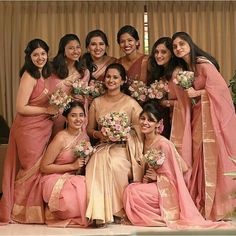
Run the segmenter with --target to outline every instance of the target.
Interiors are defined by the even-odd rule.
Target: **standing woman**
[[[147,81],[147,72],[148,56],[139,52],[138,50],[140,46],[139,37],[137,30],[132,26],[128,25],[125,25],[118,31],[117,36],[117,41],[119,45],[121,50],[126,54],[122,57],[118,59],[118,63],[122,64],[124,67],[127,73],[128,81],[130,83],[134,80],[138,80],[143,81],[146,85]]]
[[[56,85],[56,89],[62,88],[67,94],[72,94],[72,85],[76,80],[83,81],[84,85],[88,85],[89,77],[89,72],[82,64],[80,60],[81,54],[81,46],[79,38],[74,34],[66,34],[60,39],[58,51],[57,55],[54,58],[52,63],[53,67],[53,80],[52,87],[54,90]],[[58,131],[63,130],[64,126],[65,118],[60,114],[54,121],[53,133],[53,137]],[[86,114],[88,109],[87,99],[81,96],[80,95],[77,99],[81,101],[85,106]],[[85,124],[86,126],[86,121]]]
[[[126,75],[124,67],[117,63],[115,63],[108,66],[105,73],[105,84],[107,91],[104,95],[94,99],[89,110],[89,120],[87,129],[89,136],[99,140],[100,144],[96,147],[96,151],[91,157],[86,167],[86,178],[88,205],[86,213],[86,217],[90,220],[95,221],[97,227],[102,227],[116,220],[120,220],[124,213],[122,200],[123,196],[123,192],[125,188],[131,180],[136,181],[141,180],[143,172],[142,167],[139,162],[141,157],[142,149],[142,140],[138,132],[138,115],[142,110],[138,103],[132,98],[120,91],[126,80]],[[102,125],[99,121],[111,112],[127,115],[129,125],[132,125],[133,130],[129,134],[127,141],[110,141],[102,134]]]
[[[48,143],[51,134],[52,122],[49,116],[56,114],[57,110],[53,107],[49,106],[48,91],[47,83],[51,80],[50,76],[51,72],[48,60],[48,55],[49,47],[42,39],[35,39],[29,42],[25,50],[25,62],[20,71],[21,78],[17,96],[17,100],[16,107],[17,113],[11,129],[7,153],[4,164],[4,170],[2,186],[3,194],[0,204],[0,223],[16,222],[25,223],[44,223],[44,208],[41,191],[41,186],[39,182],[41,175],[39,170],[40,162]],[[19,162],[19,171],[17,168],[17,162]]]
[[[86,133],[82,128],[85,121],[85,111],[83,105],[76,101],[74,101],[69,103],[63,113],[63,116],[66,117],[67,128],[58,133],[49,145],[41,163],[41,170],[45,175],[41,178],[43,199],[47,204],[46,223],[50,226],[65,227],[70,225],[83,227],[87,226],[87,223],[85,215],[86,207],[86,189],[85,178],[84,176],[76,175],[85,164],[85,158],[81,157],[76,157],[74,153],[76,145],[80,144],[82,142],[87,142],[89,139]]]
[[[96,79],[94,80],[104,81],[104,76],[106,68],[108,65],[115,62],[116,58],[108,56],[106,51],[109,45],[108,44],[108,40],[106,35],[103,31],[99,30],[94,30],[92,31],[91,31],[87,34],[85,43],[86,45],[87,51],[88,52],[83,55],[83,60],[85,60],[85,64],[88,69],[89,69],[91,77],[90,79]]]
[[[173,71],[177,66],[176,60],[173,56],[172,39],[168,37],[162,37],[157,40],[154,44],[152,48],[150,56],[148,62],[148,82],[149,86],[152,82],[163,80],[169,82],[171,80]],[[170,110],[173,108],[176,97],[170,90],[170,92],[167,97],[163,98],[157,106],[158,109],[162,112],[164,125],[165,128],[162,134],[167,138],[171,137],[170,136],[171,123]]]
[[[219,66],[215,59],[207,53],[202,50],[195,44],[187,33],[183,32],[177,32],[172,36],[174,53],[179,60],[186,69],[194,72],[195,79],[192,87],[186,90],[189,98],[194,98],[197,103],[191,107],[191,127],[188,128],[192,130],[192,151],[193,167],[190,185],[190,192],[195,203],[199,210],[206,219],[219,220],[227,217],[227,214],[233,211],[232,200],[231,194],[235,189],[235,185],[230,177],[223,176],[225,171],[232,171],[236,169],[235,165],[231,159],[236,157],[235,135],[236,125],[236,117],[232,100],[229,90],[225,81],[219,72]]]

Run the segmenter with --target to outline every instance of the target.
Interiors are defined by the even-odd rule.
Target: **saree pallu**
[[[192,170],[192,142],[191,119],[191,104],[190,100],[187,96],[186,92],[171,81],[169,83],[170,93],[174,94],[177,99],[176,101],[175,99],[174,106],[172,116],[171,132],[170,137],[170,141],[173,142],[178,152],[184,160],[188,166],[189,170],[184,174],[185,182],[188,188],[190,188],[190,181]]]
[[[52,126],[53,124],[48,115],[22,116],[24,115],[17,114],[12,126],[11,129],[7,153],[4,164],[4,170],[2,186],[3,194],[0,204],[0,222],[7,223],[14,221],[22,223],[44,223],[44,207],[42,199],[40,181],[41,175],[39,169],[40,161],[44,153],[48,143],[51,133]],[[50,80],[50,78],[46,80],[40,79],[37,80],[37,84],[32,93],[29,103],[32,106],[48,106],[48,90],[45,86],[45,81]],[[17,165],[19,161],[19,170],[18,172]]]

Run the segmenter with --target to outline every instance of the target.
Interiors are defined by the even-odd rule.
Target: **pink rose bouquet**
[[[127,114],[122,112],[111,112],[99,119],[99,123],[101,126],[101,131],[103,135],[107,137],[109,141],[115,142],[120,141],[126,141],[128,137],[129,133],[131,129],[128,118]]]
[[[94,98],[95,98],[104,94],[105,92],[106,91],[102,82],[97,80],[91,80],[89,84],[88,91],[89,89],[89,95],[90,95]]]
[[[150,166],[154,168],[155,169],[159,168],[164,163],[165,159],[165,154],[160,150],[155,149],[151,149],[149,150],[145,153],[144,158],[146,162]]]
[[[78,145],[75,146],[74,151],[75,156],[79,158],[84,158],[88,156],[93,153],[94,150],[90,142],[86,140],[81,141]]]
[[[72,85],[73,90],[72,91],[73,94],[76,95],[89,95],[89,91],[90,93],[89,87],[88,87],[86,82],[82,80],[75,80]]]
[[[50,104],[55,106],[58,107],[59,110],[64,110],[72,100],[72,97],[71,96],[66,94],[66,92],[61,89],[63,88],[60,88],[56,90],[51,96],[49,100],[49,102]]]
[[[135,81],[132,81],[128,89],[129,89],[131,96],[132,97],[136,99],[138,101],[145,102],[147,98],[148,90],[147,86],[145,85],[143,81],[133,80]]]
[[[184,89],[187,89],[193,87],[194,77],[194,72],[190,71],[179,71],[177,75],[176,74],[176,78],[173,81],[174,83],[178,85]],[[194,98],[191,99],[192,103],[192,104],[196,104],[196,102]]]
[[[177,75],[176,74],[176,79],[173,80],[174,83],[185,89],[187,89],[193,86],[194,76],[194,72],[190,71],[179,71]]]
[[[169,91],[168,86],[168,82],[166,82],[162,80],[159,81],[155,80],[154,83],[152,83],[148,89],[148,98],[151,99],[159,99],[159,100],[163,98]]]

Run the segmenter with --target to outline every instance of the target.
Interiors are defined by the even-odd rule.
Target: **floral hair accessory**
[[[161,134],[163,132],[164,128],[164,126],[163,119],[162,119],[158,122],[159,126],[157,129],[158,133]]]

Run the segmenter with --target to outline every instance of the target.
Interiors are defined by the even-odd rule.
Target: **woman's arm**
[[[33,91],[33,90],[37,83],[37,82],[38,81],[28,74],[30,73],[25,72],[21,78],[19,88],[17,94],[16,108],[17,112],[23,115],[30,115],[49,114],[55,114],[58,112],[56,108],[51,106],[47,107],[30,106],[29,103],[30,97]]]
[[[101,131],[95,129],[97,129],[97,124],[98,126],[96,119],[96,113],[95,102],[92,102],[92,103],[89,110],[88,117],[88,121],[87,132],[89,136],[99,140],[104,141],[106,140],[106,137],[103,135]]]
[[[62,173],[68,172],[72,171],[77,170],[84,165],[86,159],[82,158],[78,158],[75,162],[67,164],[56,164],[54,163],[64,146],[65,140],[64,135],[60,132],[55,137],[50,144],[47,149],[45,154],[42,159],[40,168],[41,172],[45,174]]]

